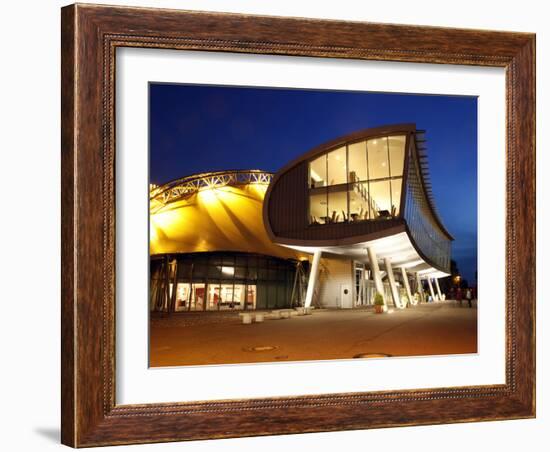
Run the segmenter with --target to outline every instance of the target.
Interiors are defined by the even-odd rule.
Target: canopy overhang
[[[312,246],[282,245],[301,252],[312,254],[317,251],[324,253],[348,257],[359,262],[368,263],[368,257],[367,248],[372,248],[377,256],[379,261],[383,261],[388,258],[394,268],[399,268],[404,267],[406,271],[413,274],[418,273],[422,279],[429,278],[439,278],[449,276],[449,273],[444,272],[434,267],[423,259],[414,246],[407,232],[400,232],[398,233],[368,241],[351,244],[332,246]]]

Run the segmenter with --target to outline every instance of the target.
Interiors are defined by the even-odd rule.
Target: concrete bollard
[[[242,314],[242,323],[245,324],[251,324],[252,322],[252,315],[250,314]]]
[[[255,316],[255,322],[259,323],[264,322],[264,314],[262,313],[256,313]]]

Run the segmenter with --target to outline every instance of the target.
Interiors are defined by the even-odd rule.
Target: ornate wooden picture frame
[[[76,447],[374,428],[396,426],[526,418],[535,417],[535,38],[534,34],[225,14],[76,4],[62,8],[62,373],[62,443]],[[139,405],[116,405],[115,400],[115,130],[115,50],[120,47],[134,47],[428,63],[500,67],[506,70],[506,382],[500,385],[475,386],[196,402],[180,402]]]

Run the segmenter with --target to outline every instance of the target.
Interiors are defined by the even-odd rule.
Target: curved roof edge
[[[359,141],[364,138],[373,138],[377,136],[383,136],[400,132],[409,133],[413,133],[417,130],[415,123],[404,123],[402,124],[389,125],[364,129],[340,136],[332,140],[325,142],[310,149],[306,152],[298,157],[292,160],[277,171],[274,176],[273,183],[277,180],[279,175],[287,171],[299,163],[305,160],[308,160],[316,155],[337,147],[343,144],[355,141]]]

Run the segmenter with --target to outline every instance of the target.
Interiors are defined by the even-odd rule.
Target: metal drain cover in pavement
[[[393,356],[391,354],[379,353],[359,353],[361,354],[354,355],[353,358],[380,358],[389,357]]]
[[[256,352],[263,352],[275,350],[279,347],[274,346],[270,346],[266,345],[268,346],[258,346],[246,348],[244,348],[245,351]]]

